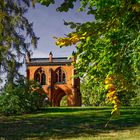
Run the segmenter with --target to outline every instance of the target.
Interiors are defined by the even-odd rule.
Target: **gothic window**
[[[56,83],[66,83],[66,75],[64,71],[60,68],[56,71],[56,77],[55,75],[56,81]]]
[[[36,70],[34,77],[34,80],[38,82],[42,85],[45,85],[46,83],[46,77],[45,72],[42,68],[38,68],[40,69]]]

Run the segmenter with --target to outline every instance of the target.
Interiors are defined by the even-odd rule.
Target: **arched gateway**
[[[51,53],[50,51],[49,58],[30,58],[30,55],[28,55],[26,60],[27,68],[27,78],[30,80],[34,80],[39,82],[42,86],[47,95],[52,106],[60,106],[61,99],[65,96],[67,97],[67,102],[68,106],[81,106],[81,102],[80,83],[80,79],[78,78],[71,78],[74,76],[75,72],[73,65],[72,67],[72,62],[75,61],[74,58],[68,60],[67,57],[63,57],[53,58],[52,52]]]

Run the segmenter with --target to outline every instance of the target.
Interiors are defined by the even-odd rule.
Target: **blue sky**
[[[37,4],[34,9],[31,7],[28,11],[25,16],[28,18],[29,22],[33,22],[33,27],[34,31],[39,38],[38,45],[37,49],[33,50],[33,55],[30,57],[35,58],[46,58],[49,56],[49,52],[52,51],[53,55],[53,57],[64,57],[71,56],[72,53],[75,48],[76,47],[72,46],[60,48],[59,47],[55,45],[55,41],[53,37],[53,36],[60,37],[61,37],[68,33],[72,31],[70,28],[64,25],[64,21],[63,20],[70,22],[70,21],[83,23],[84,22],[91,20],[94,20],[94,17],[90,16],[83,12],[76,12],[79,10],[76,10],[80,7],[80,3],[77,2],[74,9],[69,10],[69,12],[57,12],[56,9],[60,4],[62,1],[63,0],[59,0],[53,5],[48,6],[50,7],[41,6],[43,5]],[[20,70],[23,75],[26,75],[26,69],[24,64],[23,66]]]
[[[72,52],[75,48],[76,47],[72,46],[61,48],[55,45],[55,41],[53,38],[53,36],[59,37],[63,36],[73,30],[69,29],[69,27],[65,26],[64,27],[64,22],[63,20],[67,21],[82,22],[93,19],[93,17],[87,16],[86,13],[81,12],[77,12],[78,7],[79,9],[80,3],[76,3],[76,7],[68,12],[57,12],[56,9],[60,4],[61,1],[58,2],[53,5],[51,5],[48,7],[43,6],[39,4],[36,5],[35,10],[34,8],[30,8],[26,15],[30,22],[33,22],[33,27],[36,34],[40,38],[38,42],[38,47],[37,49],[33,51],[33,56],[31,57],[37,57],[44,58],[48,57],[49,52],[51,51],[53,52],[53,56],[56,57],[70,56]]]
[[[52,51],[54,57],[58,57],[71,56],[73,50],[75,50],[75,48],[76,47],[72,46],[61,48],[55,45],[55,41],[53,38],[53,36],[60,37],[65,36],[63,35],[73,31],[66,26],[64,26],[64,22],[63,20],[67,21],[82,22],[82,23],[87,21],[90,20],[94,20],[94,17],[89,16],[85,13],[81,12],[77,12],[78,7],[79,9],[80,3],[77,2],[74,9],[73,9],[68,12],[56,12],[56,8],[59,6],[62,1],[63,0],[59,0],[53,5],[51,5],[48,7],[43,6],[39,4],[37,4],[35,8],[30,8],[27,12],[25,16],[28,18],[29,22],[33,22],[33,27],[34,31],[38,37],[40,37],[39,42],[38,40],[38,45],[37,49],[33,51],[33,56],[31,57],[40,58],[47,58],[49,54],[50,51]],[[26,69],[24,64],[23,66],[20,70],[20,72],[24,75],[26,75]]]

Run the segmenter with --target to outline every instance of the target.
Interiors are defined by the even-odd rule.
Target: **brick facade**
[[[65,57],[61,57],[55,58],[54,59],[52,54],[50,51],[49,58],[30,58],[30,55],[27,55],[26,61],[27,67],[27,78],[30,80],[35,80],[39,82],[40,82],[50,101],[52,106],[60,106],[61,99],[65,96],[67,96],[67,102],[68,106],[81,106],[81,102],[80,83],[80,79],[78,78],[71,78],[74,76],[75,72],[74,68],[72,64],[72,62],[75,61],[71,59],[69,60]]]

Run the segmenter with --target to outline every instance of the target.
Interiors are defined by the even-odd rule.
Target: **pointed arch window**
[[[40,69],[37,69],[34,75],[34,80],[38,82],[42,85],[45,85],[46,83],[46,77],[45,72],[42,68],[38,68]]]
[[[60,84],[65,83],[66,83],[66,75],[64,71],[60,68],[56,71],[56,77],[55,75],[56,81],[56,83],[62,83]]]

